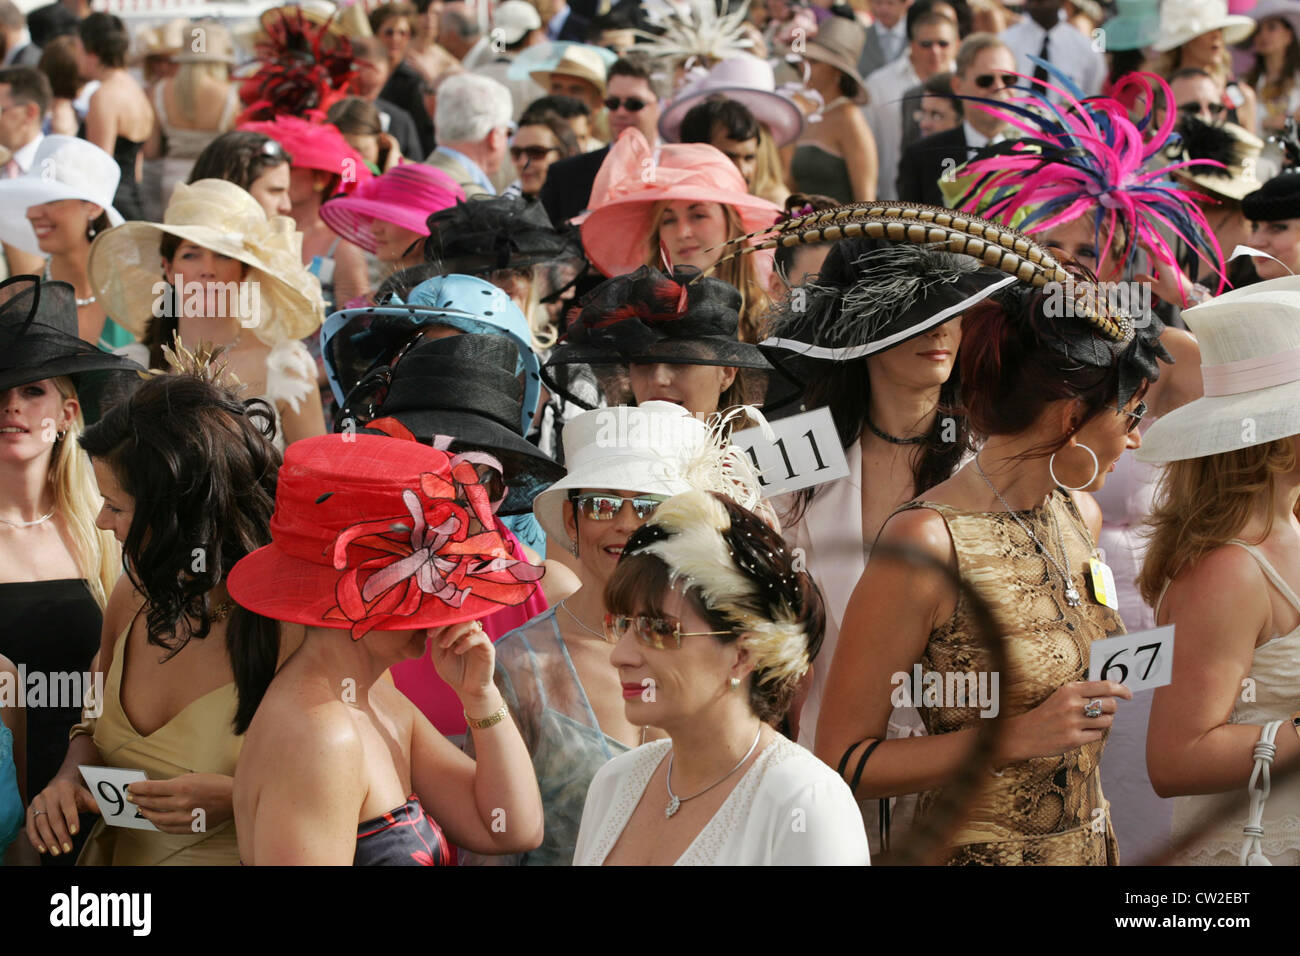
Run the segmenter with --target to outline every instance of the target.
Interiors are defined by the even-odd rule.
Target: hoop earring
[[[1097,478],[1099,471],[1099,462],[1097,457],[1090,447],[1082,443],[1078,443],[1077,447],[1081,448],[1089,454],[1093,463],[1093,475],[1081,486],[1069,486],[1059,480],[1054,472],[1054,460],[1056,452],[1049,457],[1049,474],[1054,484],[1066,490],[1083,490],[1092,484]]]

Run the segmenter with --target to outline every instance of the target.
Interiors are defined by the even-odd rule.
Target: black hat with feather
[[[1218,165],[1200,164],[1179,169],[1175,175],[1191,182],[1215,196],[1239,201],[1262,186],[1256,170],[1264,142],[1245,129],[1233,123],[1208,124],[1193,115],[1181,118],[1177,130],[1179,134],[1165,150],[1165,158],[1174,163],[1192,160],[1213,162]]]

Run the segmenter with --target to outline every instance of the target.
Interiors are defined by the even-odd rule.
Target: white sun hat
[[[691,490],[715,491],[754,511],[761,504],[761,486],[748,456],[725,437],[728,430],[718,417],[710,417],[708,424],[677,404],[650,400],[637,406],[618,406],[585,411],[566,424],[562,437],[568,474],[535,497],[532,508],[539,523],[551,538],[572,547],[574,543],[564,523],[564,509],[571,492],[580,489],[603,489],[669,497]]]
[[[1236,44],[1249,37],[1256,29],[1256,22],[1248,16],[1230,15],[1225,0],[1167,0],[1161,4],[1159,34],[1152,48],[1159,52],[1171,51],[1200,36],[1219,29],[1224,29],[1224,40],[1227,45]]]
[[[13,178],[0,180],[0,240],[29,254],[42,255],[36,235],[26,216],[27,208],[50,202],[73,199],[88,201],[103,208],[112,226],[121,225],[125,219],[111,206],[122,171],[112,156],[84,139],[65,135],[48,135],[43,138],[26,173]]]
[[[1196,335],[1201,353],[1204,396],[1161,417],[1144,434],[1135,458],[1148,462],[1167,462],[1210,456],[1300,434],[1300,276],[1286,276],[1237,289],[1182,312],[1190,330]]]

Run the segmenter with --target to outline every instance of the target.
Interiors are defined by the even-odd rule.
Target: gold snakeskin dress
[[[1090,533],[1067,493],[1057,488],[1047,506],[1016,513],[1059,558],[1059,548],[1048,507],[1056,512],[1073,582],[1082,598],[1079,608],[1067,605],[1060,576],[1009,513],[969,512],[933,502],[915,501],[901,509],[924,507],[941,514],[952,537],[961,575],[988,601],[1006,639],[1009,673],[999,674],[1000,714],[1009,717],[1031,710],[1068,682],[1085,679],[1091,642],[1124,633],[1120,615],[1096,601],[1086,580],[1088,563],[1095,551]],[[980,791],[972,796],[968,815],[955,837],[949,865],[1117,865],[1118,851],[1098,771],[1105,738],[1057,756],[1035,758],[1005,767],[999,777],[989,773]],[[987,657],[965,600],[961,598],[951,618],[931,633],[920,666],[929,673],[988,671]],[[939,734],[975,727],[981,718],[979,708],[920,707],[929,734]],[[939,790],[921,796],[920,814],[935,803]]]

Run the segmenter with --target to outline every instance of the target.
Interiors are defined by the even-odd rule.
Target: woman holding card
[[[950,864],[1109,864],[1117,854],[1101,791],[1097,764],[1119,697],[1132,697],[1122,684],[1084,680],[1092,642],[1124,631],[1117,613],[1097,602],[1084,580],[1101,516],[1082,492],[1097,489],[1124,449],[1137,446],[1135,409],[1149,380],[1156,378],[1159,323],[1143,328],[1093,312],[1062,321],[1048,305],[1048,295],[1021,282],[963,315],[962,396],[973,432],[985,439],[979,454],[955,474],[886,520],[878,542],[907,546],[963,575],[992,606],[1005,643],[1010,669],[1000,675],[999,711],[1007,727],[990,758],[987,775],[948,851]],[[878,544],[846,610],[817,728],[816,753],[854,783],[859,798],[920,792],[923,813],[971,754],[982,711],[960,699],[921,704],[927,737],[885,740],[898,672],[908,673],[918,661],[924,670],[941,674],[989,672],[988,657],[970,607],[937,576],[880,551]],[[1025,238],[1007,231],[992,241],[1001,249],[1024,248]],[[1031,246],[1021,263],[1038,262],[1055,273],[1060,267]]]
[[[66,759],[51,783],[31,800],[27,834],[40,853],[68,853],[80,811],[96,812],[97,800],[83,783],[82,764],[142,771],[149,779],[120,790],[96,787],[103,799],[133,803],[150,829],[96,824],[78,862],[83,865],[232,865],[238,862],[231,806],[233,775],[241,744],[235,722],[251,717],[247,686],[274,673],[282,646],[289,651],[302,637],[233,606],[224,579],[234,562],[267,540],[279,457],[271,438],[273,413],[263,401],[241,402],[234,393],[216,382],[222,371],[183,351],[175,363],[188,373],[155,376],[88,430],[80,442],[90,456],[104,503],[97,523],[121,542],[126,568],[106,606],[98,661],[104,669],[103,696],[72,731]]]
[[[1248,815],[1247,781],[1271,763],[1272,774],[1300,765],[1300,606],[1300,369],[1300,279],[1290,275],[1225,294],[1183,314],[1204,349],[1204,397],[1166,415],[1147,430],[1138,458],[1165,465],[1151,522],[1152,536],[1139,582],[1144,598],[1154,605],[1158,623],[1176,626],[1172,683],[1155,691],[1145,754],[1153,787],[1163,797],[1175,796],[1173,820],[1175,863],[1203,865],[1234,865],[1260,862],[1300,865],[1300,777],[1274,782],[1258,813]],[[1259,828],[1254,842],[1242,836],[1247,823]]]

